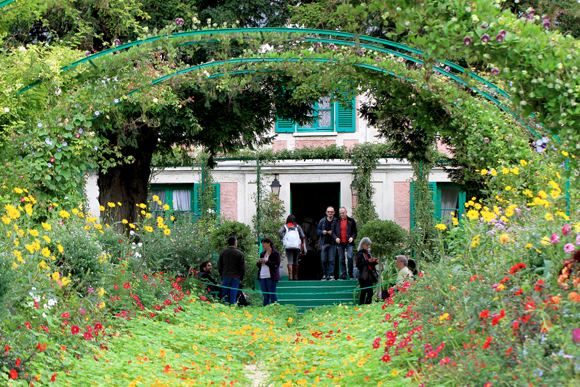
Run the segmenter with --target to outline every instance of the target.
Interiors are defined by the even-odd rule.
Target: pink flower
[[[51,210],[54,208],[51,206],[50,205],[48,209]]]
[[[564,246],[564,252],[568,254],[573,254],[575,252],[575,248],[574,244],[570,243],[569,243]]]
[[[59,225],[63,225],[64,224],[63,221],[59,221],[59,223],[58,221]]]
[[[71,328],[71,333],[73,334],[77,334],[80,332],[80,328],[76,325],[73,325]]]
[[[76,136],[76,138],[80,138],[80,134],[77,133]]]
[[[556,244],[560,242],[560,239],[558,233],[554,233],[551,237],[551,242],[552,244]]]
[[[51,158],[50,161],[52,163],[54,163],[55,162],[55,158]]]
[[[562,231],[563,235],[567,236],[568,235],[571,233],[571,226],[568,224],[567,224],[563,226]]]
[[[576,238],[576,244],[579,245],[580,245],[580,233]]]
[[[575,329],[572,334],[572,336],[573,342],[577,344],[580,343],[580,329]]]
[[[62,318],[70,318],[70,314],[67,312],[61,314]]]

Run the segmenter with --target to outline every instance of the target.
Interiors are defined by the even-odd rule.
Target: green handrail
[[[17,0],[2,0],[4,1],[0,1],[0,8],[1,8],[8,5],[12,3]]]

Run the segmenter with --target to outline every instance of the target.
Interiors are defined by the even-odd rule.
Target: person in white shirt
[[[408,259],[403,255],[399,255],[395,257],[397,258],[396,264],[399,271],[396,281],[398,282],[406,280],[412,280],[413,278],[413,274],[408,267]]]

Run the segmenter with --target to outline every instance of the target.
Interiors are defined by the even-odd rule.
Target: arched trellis
[[[4,1],[0,1],[0,8],[1,8],[8,5],[12,3],[17,0],[2,0]]]
[[[313,29],[289,28],[234,28],[232,29],[213,29],[194,31],[187,31],[165,35],[160,35],[120,45],[110,49],[88,56],[61,68],[63,72],[74,68],[84,63],[94,64],[93,60],[103,56],[109,55],[121,50],[165,39],[181,39],[191,37],[241,34],[246,33],[251,33],[259,35],[256,39],[264,42],[264,33],[271,33],[290,34],[282,36],[282,40],[304,41],[361,47],[396,56],[413,62],[419,65],[425,65],[424,60],[418,59],[409,54],[423,56],[423,52],[403,44],[384,39],[338,31]],[[488,87],[507,99],[511,99],[510,95],[498,86],[486,80],[470,70],[468,76],[478,82]],[[435,71],[450,78],[456,82],[467,85],[461,78],[439,66],[433,66]],[[467,72],[464,68],[452,62],[445,60],[442,64],[461,73]],[[218,40],[203,41],[182,43],[181,46],[217,42]],[[40,80],[21,89],[18,93],[19,95],[43,81]],[[483,95],[488,94],[490,100],[495,98],[488,93],[475,88],[473,90]],[[335,38],[315,38],[311,35],[331,36]],[[375,44],[384,46],[389,48],[380,47]],[[302,36],[297,34],[307,35]]]

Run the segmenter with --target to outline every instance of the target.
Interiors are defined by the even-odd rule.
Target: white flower
[[[158,103],[158,99],[157,98],[153,98],[153,102],[156,103]]]
[[[31,306],[31,309],[34,305],[34,303],[33,302],[29,302],[28,304],[30,308]]]
[[[4,110],[5,113],[7,113],[11,110],[9,108],[5,107]]]
[[[130,233],[130,235],[134,235],[134,231],[131,230]]]
[[[95,115],[97,116],[101,113],[99,111],[95,111]]]
[[[114,102],[116,104],[120,101],[117,99],[115,99]]]
[[[139,247],[142,247],[142,243],[140,241],[138,244]]]
[[[45,313],[42,313],[43,318],[46,318],[47,317]]]
[[[43,309],[48,309],[48,307],[46,303],[44,304],[43,305]]]
[[[62,93],[60,92],[62,92],[60,88],[54,93],[58,96]]]
[[[27,51],[25,50],[27,49],[23,46],[20,46],[18,50],[18,51],[23,52]]]

